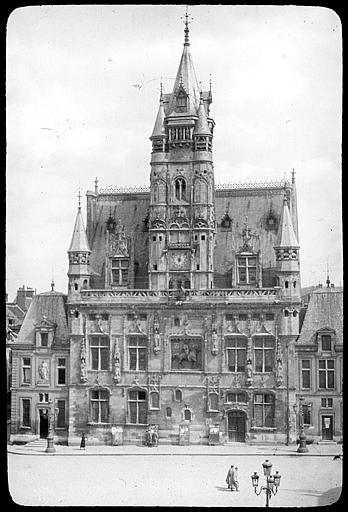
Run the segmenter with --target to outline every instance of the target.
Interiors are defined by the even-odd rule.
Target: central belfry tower
[[[150,289],[186,288],[205,289],[213,287],[213,258],[215,238],[214,189],[214,178],[212,156],[212,145],[214,122],[210,115],[210,105],[212,101],[211,90],[203,92],[198,85],[190,51],[188,14],[185,15],[184,46],[172,93],[164,94],[161,86],[160,104],[152,135],[151,178],[150,176],[151,190],[149,223],[149,279]]]

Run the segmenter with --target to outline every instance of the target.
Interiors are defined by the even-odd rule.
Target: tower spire
[[[188,5],[186,5],[185,19],[184,21],[185,27],[184,32],[185,36],[184,41],[184,45],[189,45],[189,23],[191,23],[191,21],[189,21],[189,17],[192,21],[193,19],[193,18],[189,16],[188,9]]]

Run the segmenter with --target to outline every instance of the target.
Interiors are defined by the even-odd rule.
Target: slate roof
[[[324,288],[316,288],[310,295],[309,301],[305,316],[298,341],[299,344],[314,343],[317,331],[324,328],[328,328],[333,329],[336,333],[337,339],[337,343],[343,344],[343,291],[335,288]]]
[[[34,343],[35,337],[35,324],[42,321],[44,315],[48,321],[53,322],[57,325],[54,340],[54,344],[68,343],[68,329],[65,305],[67,296],[65,294],[54,291],[46,292],[34,296],[27,313],[19,333],[17,340],[18,343]]]
[[[218,226],[216,237],[216,245],[214,257],[214,264],[217,287],[231,287],[230,277],[226,277],[230,271],[235,258],[235,254],[243,244],[242,232],[247,218],[248,226],[251,230],[252,236],[251,243],[255,252],[260,250],[263,268],[275,268],[275,255],[274,246],[276,242],[283,204],[284,188],[280,186],[271,188],[250,188],[220,189],[215,191],[215,215]],[[94,222],[87,224],[88,241],[91,249],[90,266],[99,276],[93,276],[91,282],[93,288],[105,288],[104,271],[106,247],[106,223],[111,212],[116,221],[124,225],[126,235],[134,234],[134,259],[139,265],[135,281],[135,288],[148,288],[147,264],[148,258],[148,233],[145,223],[150,203],[150,194],[146,192],[126,193],[100,194],[96,197]],[[231,228],[227,230],[220,227],[220,223],[227,211],[232,221]],[[268,225],[268,221],[270,214],[274,220],[274,225]],[[218,276],[225,275],[220,282]]]

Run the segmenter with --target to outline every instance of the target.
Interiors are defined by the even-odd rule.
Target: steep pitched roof
[[[17,340],[18,343],[33,343],[35,338],[35,325],[40,322],[41,322],[44,317],[50,322],[56,324],[54,343],[60,344],[63,343],[68,343],[68,329],[65,305],[66,301],[66,295],[55,291],[50,291],[34,296],[19,333]]]
[[[310,343],[314,341],[316,333],[321,329],[326,328],[333,329],[336,333],[338,343],[343,343],[343,292],[334,288],[319,288],[311,293],[307,309],[299,337],[298,343]]]
[[[76,218],[71,243],[68,252],[90,252],[90,248],[88,242],[86,234],[82,214],[81,209],[79,206]]]
[[[156,119],[153,131],[151,137],[165,136],[165,132],[164,123],[165,116],[163,103],[162,96],[161,98],[159,108]]]
[[[276,242],[275,247],[300,247],[293,227],[291,216],[287,202],[287,198],[284,198],[280,224],[279,227],[278,234]]]
[[[201,94],[200,104],[198,110],[198,119],[195,125],[194,132],[197,135],[211,135],[211,131],[209,127],[207,119],[206,110],[204,106],[203,99],[202,95]]]
[[[175,93],[182,87],[188,95],[188,113],[192,113],[195,114],[198,108],[200,100],[200,93],[192,58],[190,50],[190,44],[188,40],[188,29],[186,25],[185,34],[185,41],[183,50],[172,93],[169,105],[168,114],[172,113],[175,105]]]

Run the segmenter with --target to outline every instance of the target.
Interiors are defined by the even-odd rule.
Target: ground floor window
[[[209,411],[218,411],[219,409],[219,403],[218,394],[214,392],[215,393],[210,393],[209,396],[208,405]]]
[[[265,394],[257,393],[254,397],[254,416],[255,426],[264,427],[274,427],[274,396],[271,394]]]
[[[59,399],[58,401],[57,399],[57,406],[58,410],[57,419],[57,428],[63,428],[66,426],[65,415],[65,400],[63,400]]]
[[[91,421],[95,423],[108,423],[109,405],[109,395],[107,390],[91,390],[90,406],[91,416]]]
[[[146,392],[141,390],[131,390],[128,395],[129,411],[130,423],[137,424],[147,424],[147,407]]]
[[[30,399],[22,399],[22,426],[27,427],[31,427],[31,407]]]

